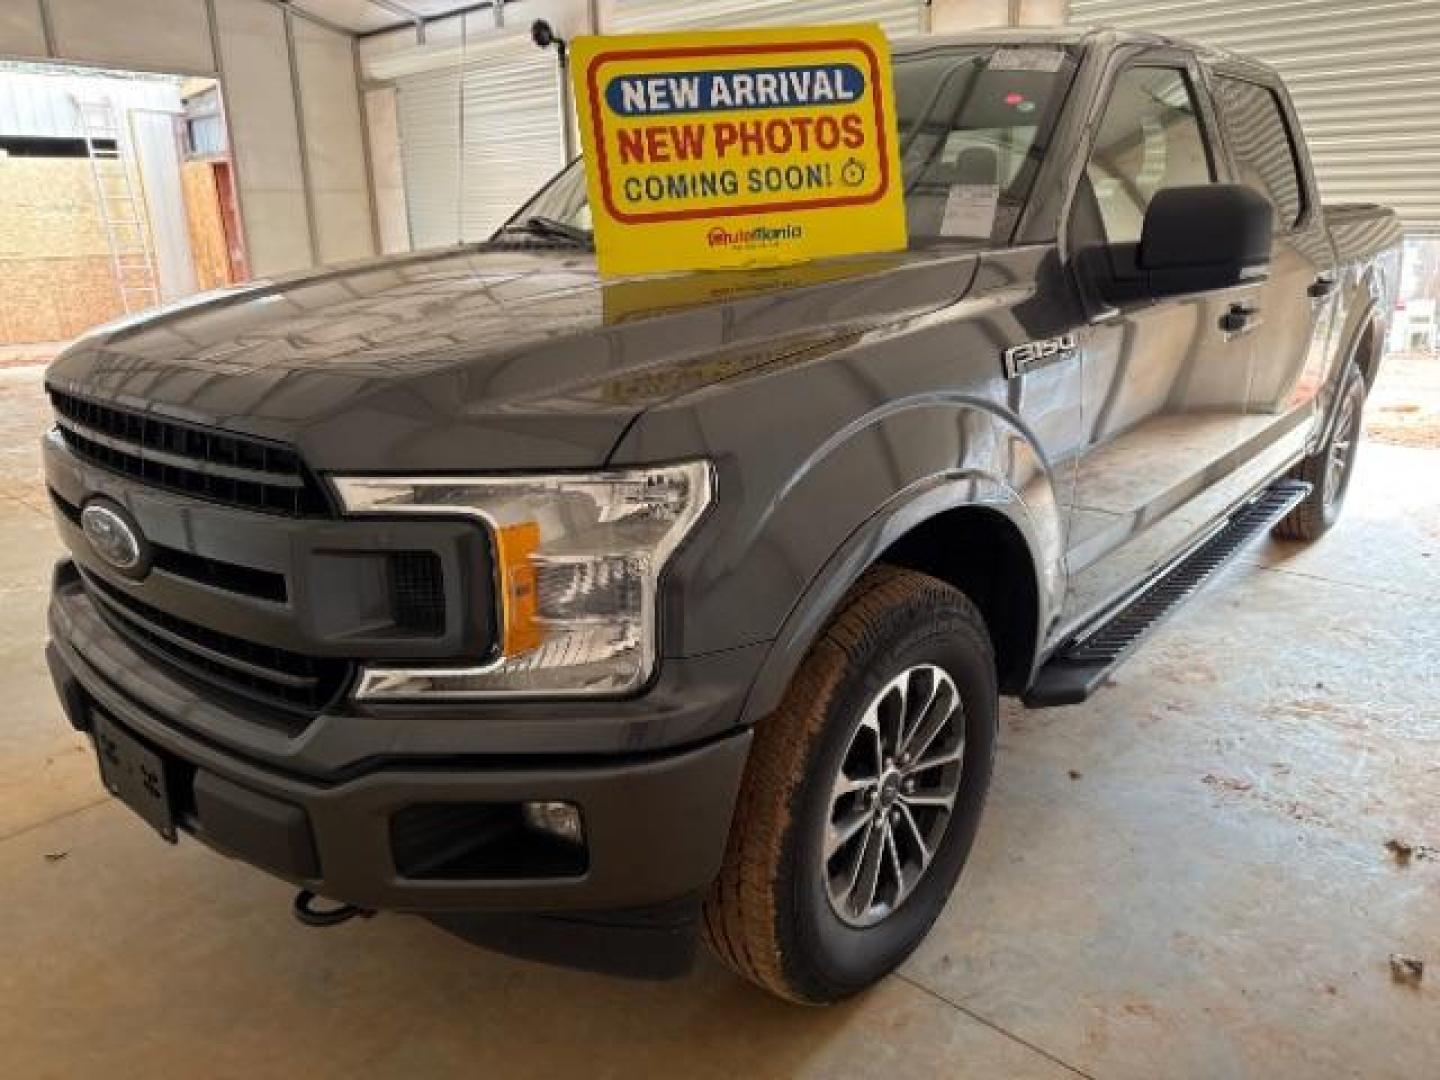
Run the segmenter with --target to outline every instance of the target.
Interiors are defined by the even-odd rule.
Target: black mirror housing
[[[1145,215],[1136,261],[1151,296],[1160,297],[1234,287],[1263,279],[1270,263],[1275,215],[1268,200],[1245,185],[1210,184],[1165,189],[1154,195]]]

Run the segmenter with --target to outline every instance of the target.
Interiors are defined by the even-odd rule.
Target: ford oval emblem
[[[148,547],[138,528],[119,505],[103,502],[93,502],[84,507],[81,514],[81,527],[92,549],[99,558],[120,572],[132,576],[142,576],[148,569]]]

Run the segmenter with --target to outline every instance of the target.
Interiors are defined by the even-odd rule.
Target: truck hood
[[[601,280],[592,257],[581,253],[472,247],[363,263],[209,294],[140,318],[107,325],[78,342],[50,367],[49,387],[182,420],[293,443],[315,469],[353,472],[580,468],[602,466],[635,416],[656,404],[803,351],[822,356],[875,330],[952,303],[964,295],[973,280],[979,252],[877,255],[780,268]]]

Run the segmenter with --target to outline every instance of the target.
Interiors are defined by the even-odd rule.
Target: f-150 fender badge
[[[1076,335],[1066,334],[1061,336],[1029,342],[1008,348],[1002,354],[1006,379],[1012,379],[1066,356],[1075,351],[1078,346]]]

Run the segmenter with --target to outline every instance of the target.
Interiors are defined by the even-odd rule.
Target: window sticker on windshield
[[[993,230],[999,196],[999,186],[994,184],[954,184],[950,188],[947,196],[940,234],[947,237],[968,237],[989,239]]]
[[[991,56],[988,66],[990,71],[1017,71],[1058,72],[1066,56],[1063,51],[1051,49],[998,49]]]

